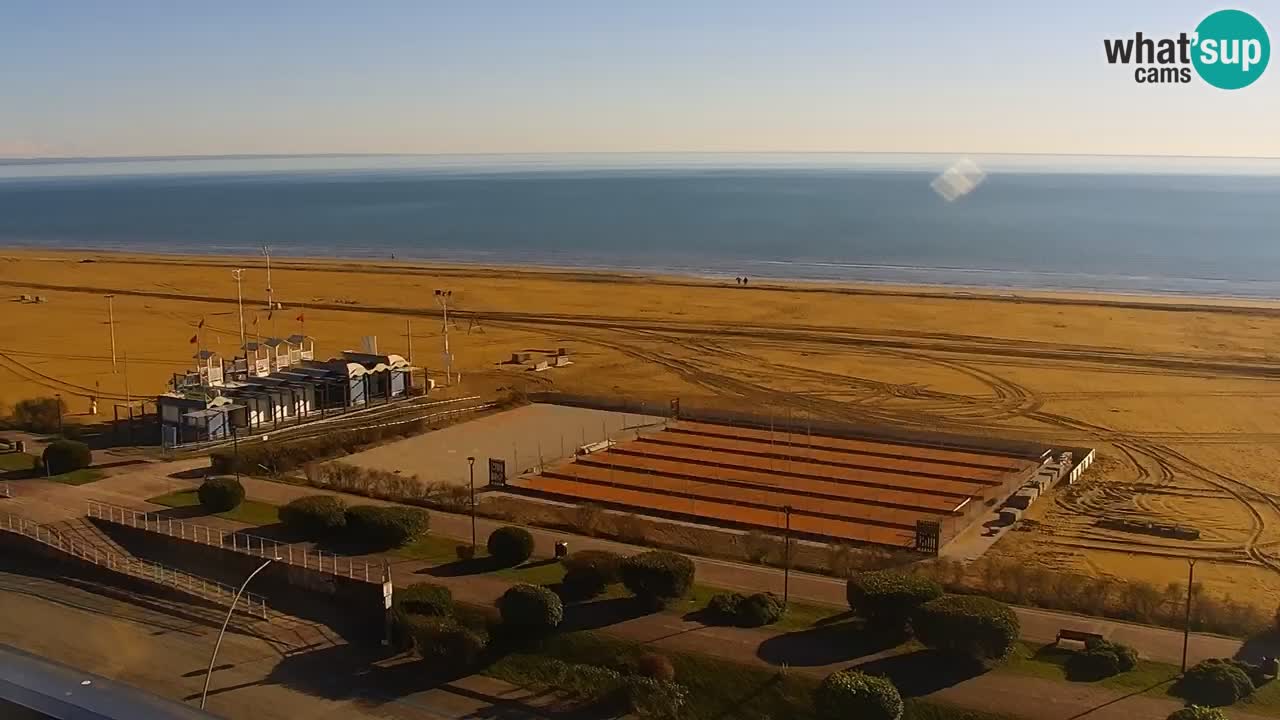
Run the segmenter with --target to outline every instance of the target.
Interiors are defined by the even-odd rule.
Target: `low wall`
[[[385,631],[385,615],[380,568],[377,582],[368,582],[284,563],[273,563],[255,577],[250,590],[265,596],[268,609],[327,624],[350,640],[379,640]],[[237,587],[264,562],[264,558],[194,541],[119,524],[96,518],[90,518],[110,537],[135,556],[152,560]]]

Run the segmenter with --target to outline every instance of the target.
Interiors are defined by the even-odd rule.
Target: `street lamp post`
[[[239,466],[238,443],[238,426],[233,422],[231,430],[233,438],[233,465],[236,478],[238,484],[241,480],[241,476]]]
[[[58,413],[58,427],[59,435],[64,435],[63,403],[60,393],[55,393],[55,397]]]
[[[237,300],[241,348],[243,350],[246,343],[244,325],[242,295],[242,275],[244,271],[241,267],[231,271],[237,284]],[[247,352],[246,354],[246,365],[247,363]]]
[[[467,459],[469,466],[470,494],[471,523],[472,539],[472,544],[473,552],[477,544],[476,517],[474,470],[475,457],[470,455]]]
[[[116,349],[116,344],[114,330],[114,324],[113,303],[114,293],[105,295],[108,302],[109,323],[111,343],[112,360],[113,368],[113,374],[117,372]]]
[[[445,381],[447,385],[451,384],[452,370],[452,359],[449,347],[448,330],[448,301],[452,294],[451,290],[435,289],[434,295],[438,303],[441,305],[443,313],[443,337],[445,372],[446,376]]]
[[[788,606],[789,596],[789,574],[791,563],[791,540],[790,535],[792,506],[784,504],[783,509],[785,517],[784,558],[784,608]]]
[[[1186,602],[1184,626],[1184,642],[1182,654],[1181,671],[1186,673],[1191,615],[1192,591],[1194,579],[1194,567],[1197,560],[1193,558],[1187,559],[1189,569]]]
[[[220,646],[237,603],[250,581],[270,564],[281,558],[273,558],[265,561],[246,578],[235,595],[222,625],[212,653],[201,697],[200,708],[205,709],[211,676]]]

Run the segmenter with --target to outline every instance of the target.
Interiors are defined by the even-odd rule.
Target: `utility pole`
[[[470,490],[471,529],[472,533],[472,549],[475,550],[477,543],[476,520],[475,488],[474,481],[474,469],[475,457],[470,455],[467,459],[469,466]]]
[[[1194,576],[1194,567],[1197,560],[1193,558],[1187,559],[1189,569],[1186,602],[1184,626],[1184,642],[1182,654],[1181,667],[1182,674],[1186,672],[1191,616],[1191,611]]]
[[[114,329],[113,299],[116,295],[112,294],[107,294],[106,297],[108,304],[109,321],[111,344],[112,360],[113,368],[112,370],[113,374],[117,372],[116,351],[116,343]]]
[[[266,286],[268,305],[269,311],[274,309],[273,294],[271,278],[270,249],[268,245],[263,245],[262,252],[266,259]]]
[[[237,299],[241,347],[242,353],[246,344],[244,324],[242,295],[241,286],[242,275],[244,271],[241,267],[232,271],[233,276],[237,284]]]
[[[411,323],[411,319],[406,318],[406,331],[407,353],[407,359],[410,364],[412,364],[412,344]]]
[[[451,384],[452,370],[452,359],[449,347],[448,330],[449,330],[448,319],[448,300],[453,292],[449,290],[435,289],[435,296],[436,299],[443,309],[443,338],[446,385]]]
[[[784,504],[783,509],[785,516],[784,557],[784,608],[788,607],[789,603],[789,575],[791,564],[791,540],[790,536],[791,526],[791,518],[792,506]]]

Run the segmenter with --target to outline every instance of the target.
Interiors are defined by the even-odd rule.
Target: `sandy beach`
[[[1196,571],[1210,592],[1268,606],[1280,585],[1280,506],[1276,506],[1280,377],[1280,304],[1264,301],[756,281],[744,288],[727,281],[591,271],[414,264],[381,260],[273,260],[273,297],[285,307],[268,314],[262,258],[194,257],[0,249],[0,286],[9,301],[0,322],[0,404],[60,391],[74,415],[86,412],[91,393],[108,400],[160,393],[171,374],[190,366],[196,334],[204,346],[231,355],[240,341],[233,268],[242,266],[246,335],[313,334],[320,357],[359,346],[361,336],[377,335],[381,351],[409,354],[406,323],[411,324],[413,362],[440,377],[443,324],[432,291],[451,289],[450,343],[465,383],[482,393],[505,387],[648,396],[716,397],[760,410],[1095,446],[1101,457],[1082,484],[1059,490],[1034,507],[1032,531],[1008,533],[991,552],[1053,567],[1167,583],[1184,578],[1187,555],[1205,558]],[[1101,529],[1093,523],[1103,515],[1178,522],[1201,530],[1199,541],[1173,541]],[[568,348],[575,365],[541,374],[501,365],[512,353]],[[106,294],[113,294],[117,363],[112,368]],[[44,296],[45,303],[18,302],[23,294]]]

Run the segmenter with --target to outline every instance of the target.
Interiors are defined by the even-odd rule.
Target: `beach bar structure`
[[[196,356],[196,369],[173,375],[172,390],[157,397],[163,443],[168,447],[230,438],[235,427],[253,431],[275,428],[378,403],[388,403],[409,396],[414,368],[401,355],[346,351],[340,357],[322,361],[314,360],[314,339],[296,334],[285,339],[272,338],[245,343],[242,356],[227,362],[213,351],[201,350]]]

